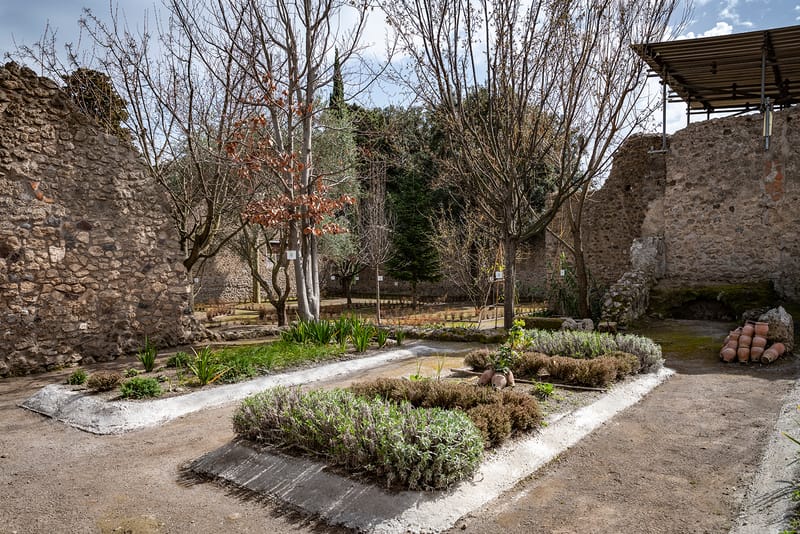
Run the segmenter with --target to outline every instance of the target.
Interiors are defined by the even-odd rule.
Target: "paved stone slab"
[[[554,421],[532,437],[510,443],[491,454],[484,462],[473,480],[464,482],[445,492],[387,492],[377,487],[348,479],[326,471],[324,464],[257,450],[246,443],[231,443],[200,458],[192,466],[192,470],[200,475],[223,480],[243,489],[267,495],[322,518],[332,524],[345,526],[359,531],[378,533],[435,532],[449,528],[463,515],[487,503],[550,461],[622,410],[634,404],[673,374],[671,369],[662,369],[658,373],[643,375],[631,382],[617,386],[594,403]]]

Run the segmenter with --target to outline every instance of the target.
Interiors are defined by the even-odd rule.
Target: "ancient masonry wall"
[[[757,281],[771,281],[780,295],[796,301],[800,300],[800,164],[800,107],[775,112],[771,145],[768,151],[764,147],[761,115],[717,119],[693,124],[673,135],[667,160],[668,178],[664,199],[664,232],[666,252],[666,278],[673,282],[714,283],[739,283]]]
[[[661,137],[652,135],[638,135],[630,138],[620,148],[615,155],[611,172],[601,188],[591,195],[586,204],[583,222],[583,246],[590,275],[602,286],[608,286],[616,282],[628,269],[631,242],[638,237],[663,236],[663,203],[666,178],[664,153],[653,152],[653,148],[660,148]],[[547,235],[547,256],[553,261],[564,248],[552,234]],[[550,228],[571,244],[571,238],[565,224],[557,216]]]
[[[12,63],[0,68],[0,376],[43,370],[70,363],[108,360],[141,347],[146,335],[159,344],[175,344],[191,337],[190,291],[179,247],[160,191],[147,177],[135,150],[114,136],[101,133],[92,121],[78,112],[54,83]]]
[[[247,264],[228,247],[224,247],[212,258],[206,261],[198,271],[196,276],[198,280],[195,286],[195,303],[228,303],[251,302],[253,295],[253,278]]]

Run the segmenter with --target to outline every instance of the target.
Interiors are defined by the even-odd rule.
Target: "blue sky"
[[[109,0],[0,0],[0,55],[14,50],[14,42],[28,44],[36,42],[41,35],[47,23],[56,30],[59,42],[76,41],[78,36],[78,21],[84,6],[89,8],[97,15],[107,18],[109,11]],[[800,24],[800,0],[695,0],[690,18],[682,34],[687,38],[737,33],[762,29]],[[154,10],[154,0],[119,0],[119,5],[130,25],[141,24],[145,10]],[[382,24],[376,16],[365,37],[367,42],[382,48],[384,42]],[[685,122],[683,105],[674,105],[669,108],[668,130],[672,131],[683,126]],[[380,103],[384,99],[376,95],[376,101]]]

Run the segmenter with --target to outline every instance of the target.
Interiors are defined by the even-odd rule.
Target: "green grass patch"
[[[276,371],[309,363],[320,362],[337,358],[344,353],[344,349],[339,345],[323,345],[301,344],[285,340],[280,340],[268,344],[228,347],[214,351],[214,357],[217,363],[230,369],[220,380],[227,382],[236,382]]]

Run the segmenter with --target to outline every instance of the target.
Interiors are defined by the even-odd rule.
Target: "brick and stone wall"
[[[43,370],[70,363],[108,360],[141,347],[146,335],[160,345],[182,342],[191,336],[190,291],[180,250],[161,192],[147,176],[135,150],[119,139],[101,132],[91,119],[79,113],[55,83],[13,63],[0,68],[0,376]]]

